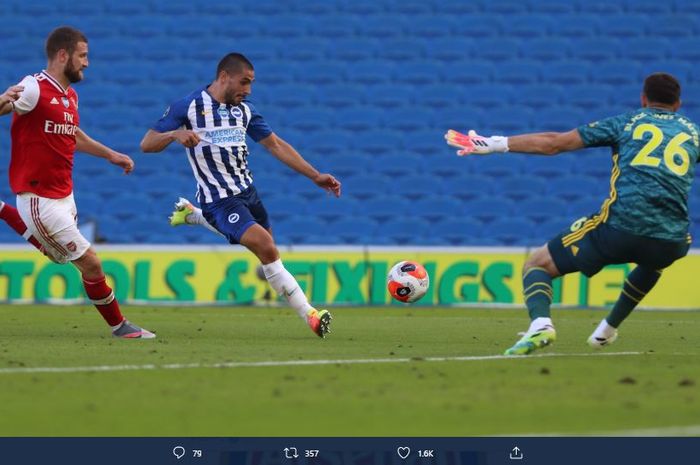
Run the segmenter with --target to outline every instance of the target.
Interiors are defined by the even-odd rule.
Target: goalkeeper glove
[[[508,152],[509,150],[507,137],[500,136],[484,137],[477,134],[474,130],[469,130],[468,135],[452,130],[448,130],[444,137],[448,145],[459,148],[457,155],[479,154],[480,155],[496,152]]]

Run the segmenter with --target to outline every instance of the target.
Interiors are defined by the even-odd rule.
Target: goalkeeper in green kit
[[[586,147],[611,146],[613,164],[610,185],[610,193],[598,212],[575,221],[570,227],[533,252],[523,267],[524,297],[531,321],[530,327],[516,344],[505,351],[505,355],[526,355],[555,341],[556,332],[550,316],[553,278],[574,272],[581,272],[590,278],[608,264],[634,263],[638,266],[627,276],[617,302],[588,339],[589,345],[597,348],[613,343],[617,337],[617,328],[658,281],[664,269],[687,254],[691,243],[687,201],[700,153],[699,128],[695,123],[677,112],[681,104],[679,82],[667,73],[655,73],[645,78],[641,100],[642,108],[585,125],[567,132],[534,133],[509,137],[484,137],[471,130],[468,135],[451,130],[445,135],[448,144],[458,148],[458,155],[480,155],[498,152],[514,152],[553,155]]]

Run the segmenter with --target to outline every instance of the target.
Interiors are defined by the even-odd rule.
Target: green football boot
[[[505,351],[503,355],[527,355],[538,349],[543,348],[553,343],[556,339],[556,332],[553,326],[547,325],[539,329],[525,333],[517,343]]]
[[[169,218],[169,222],[171,226],[178,226],[184,224],[189,224],[187,221],[187,217],[194,212],[194,208],[192,204],[187,199],[180,197],[178,201],[175,204],[175,209]]]

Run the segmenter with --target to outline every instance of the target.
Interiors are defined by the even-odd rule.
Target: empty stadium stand
[[[38,3],[5,0],[0,31],[0,75],[6,87],[45,65],[42,47],[47,33],[57,25],[70,24],[85,30],[90,40],[90,65],[84,82],[75,86],[80,96],[81,126],[94,137],[133,156],[137,168],[131,177],[102,161],[80,153],[75,159],[75,187],[80,219],[97,221],[99,239],[108,243],[222,243],[222,239],[200,227],[170,228],[166,219],[179,195],[193,199],[196,186],[183,148],[174,143],[162,154],[140,154],[138,141],[171,102],[212,80],[218,59],[231,50],[249,55],[257,70],[251,100],[276,131],[320,169],[336,174],[343,183],[342,199],[333,199],[308,180],[298,176],[252,141],[250,161],[258,191],[267,206],[279,244],[473,245],[538,246],[579,217],[597,211],[609,190],[610,150],[599,148],[549,159],[516,155],[458,158],[441,138],[447,128],[504,134],[567,130],[605,116],[633,109],[638,105],[642,78],[649,72],[666,69],[681,78],[685,115],[700,121],[700,6],[693,0],[623,0],[521,1],[257,0],[199,6],[188,0],[135,0],[80,2],[65,0]],[[9,117],[0,119],[0,176],[6,180],[9,151]],[[700,237],[700,187],[696,186],[690,198],[694,237]],[[19,243],[23,241],[6,227],[0,226],[1,243]],[[0,198],[14,202],[6,181],[0,183]]]

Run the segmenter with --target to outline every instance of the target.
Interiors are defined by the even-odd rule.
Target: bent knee
[[[523,275],[532,269],[538,268],[545,270],[551,277],[559,276],[560,274],[546,245],[545,245],[535,250],[528,258],[523,266]]]

